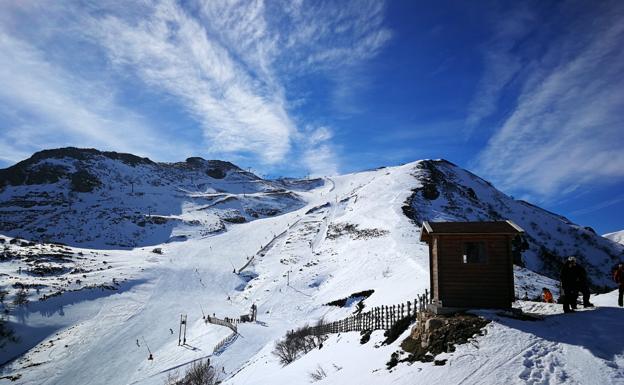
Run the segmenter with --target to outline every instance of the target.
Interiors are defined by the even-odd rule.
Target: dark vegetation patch
[[[87,171],[83,169],[76,172],[71,175],[71,190],[77,192],[90,192],[102,185],[101,181],[95,176]]]
[[[7,379],[13,382],[14,382],[20,379],[21,378],[21,374],[19,372],[18,374],[12,375],[0,376],[0,379]]]
[[[66,167],[59,165],[44,164],[31,168],[22,167],[19,162],[18,164],[8,168],[0,170],[0,187],[3,187],[7,185],[30,185],[51,183],[55,183],[67,175],[68,170]]]
[[[113,152],[104,152],[94,149],[85,149],[70,147],[64,148],[45,150],[34,153],[31,157],[5,169],[0,170],[0,187],[11,185],[29,185],[38,184],[55,183],[64,178],[71,178],[73,183],[73,175],[69,176],[69,169],[63,165],[45,164],[36,164],[42,161],[49,159],[59,159],[68,158],[80,161],[86,161],[96,156],[103,156],[114,160],[118,160],[126,164],[133,166],[141,164],[154,164],[151,160],[130,154]],[[78,189],[73,191],[87,192],[92,190],[81,191],[80,186],[83,184],[77,181]],[[76,178],[84,179],[80,174]],[[88,182],[86,186],[91,185]]]
[[[241,169],[229,162],[217,160],[206,160],[200,157],[189,157],[183,162],[173,164],[173,167],[178,168],[202,171],[207,175],[215,179],[222,179],[226,177],[229,170],[239,170]]]
[[[360,229],[357,224],[343,223],[337,224],[331,224],[328,229],[327,234],[327,238],[333,240],[345,235],[349,235],[353,239],[368,239],[376,237],[380,237],[388,234],[389,232],[386,230],[373,228],[371,229]]]
[[[232,217],[228,217],[222,218],[223,221],[236,224],[245,223],[246,221],[245,217],[241,216],[230,216]]]
[[[352,294],[347,297],[332,301],[325,304],[326,306],[330,306],[347,307],[355,302],[361,302],[371,296],[374,292],[374,290],[366,290],[358,292]]]
[[[27,270],[30,275],[41,276],[41,277],[45,276],[58,275],[65,273],[69,269],[58,266],[56,266],[39,264]]]
[[[260,208],[254,209],[246,208],[245,211],[246,213],[255,218],[258,218],[262,216],[267,217],[272,217],[279,214],[280,212],[279,210],[272,208]]]
[[[435,200],[439,197],[440,193],[438,186],[442,185],[445,181],[445,177],[443,173],[436,168],[436,161],[426,160],[419,163],[416,168],[421,171],[420,175],[413,175],[420,180],[422,185],[419,187],[412,189],[412,194],[407,198],[402,207],[403,213],[414,222],[419,225],[423,220],[415,209],[415,204],[418,199]]]
[[[214,168],[210,168],[206,170],[206,174],[211,177],[215,179],[223,179],[227,175],[226,172],[221,169]]]
[[[365,344],[370,341],[371,333],[372,335],[372,330],[364,330],[360,332],[361,336],[360,342],[361,344]]]
[[[410,324],[416,320],[415,315],[409,315],[399,320],[391,326],[392,327],[383,333],[386,338],[383,343],[383,344],[387,345],[392,343],[401,336],[410,325]]]
[[[54,159],[71,158],[84,161],[99,155],[107,157],[114,160],[118,160],[126,164],[133,166],[141,164],[155,164],[148,158],[144,158],[134,155],[126,153],[119,153],[111,151],[100,151],[96,149],[89,148],[85,148],[65,147],[67,148],[50,149],[37,152],[24,162],[28,164],[32,164],[42,160],[53,158]]]
[[[329,202],[325,203],[325,204],[314,207],[310,209],[305,213],[306,215],[314,213],[326,208],[330,207],[330,203]]]
[[[148,223],[157,225],[161,225],[165,224],[169,222],[170,218],[165,217],[161,216],[156,216],[152,215],[148,217],[143,221],[138,222],[137,225],[143,227]]]

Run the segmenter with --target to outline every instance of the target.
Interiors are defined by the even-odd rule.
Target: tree
[[[25,305],[29,302],[28,297],[28,291],[25,287],[21,287],[16,294],[16,295],[13,301],[13,304],[17,306]]]
[[[8,293],[9,292],[3,289],[0,289],[0,304],[4,305],[4,302]]]
[[[16,342],[18,341],[14,334],[13,330],[9,328],[6,324],[6,320],[1,316],[0,317],[0,348],[3,348],[7,343],[8,342]]]

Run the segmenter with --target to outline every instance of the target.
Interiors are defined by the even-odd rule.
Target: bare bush
[[[210,359],[195,361],[186,372],[182,378],[179,378],[179,374],[177,372],[169,373],[165,382],[165,385],[214,385],[219,383],[218,373],[216,371],[210,364]]]
[[[284,338],[276,343],[273,353],[275,355],[279,358],[281,364],[287,365],[303,355],[316,348],[321,346],[326,337],[323,333],[322,330],[323,321],[321,319],[314,328],[306,325],[298,329],[288,332]]]
[[[319,381],[327,377],[327,375],[323,368],[319,365],[315,371],[309,373],[309,375],[313,383],[314,382]]]

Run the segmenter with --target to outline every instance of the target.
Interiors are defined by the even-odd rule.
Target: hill
[[[32,157],[0,171],[0,233],[31,240],[61,242],[69,245],[104,249],[129,248],[185,239],[194,229],[201,228],[201,233],[205,236],[227,230],[228,225],[280,214],[303,206],[304,202],[298,198],[293,185],[286,191],[284,183],[264,180],[228,162],[193,157],[179,163],[159,163],[129,154],[103,152],[93,149],[64,148],[37,152]],[[305,188],[314,183],[309,181],[300,187]]]
[[[448,357],[449,362],[442,372],[432,366],[400,364],[390,372],[385,365],[402,340],[382,346],[383,334],[374,332],[369,343],[361,346],[357,332],[331,336],[324,346],[283,369],[272,352],[275,342],[291,329],[320,320],[337,320],[352,314],[359,305],[366,308],[402,303],[422,293],[429,285],[428,246],[419,242],[421,220],[511,219],[527,230],[526,242],[517,243],[516,296],[537,297],[542,287],[549,287],[557,295],[557,265],[563,256],[575,253],[587,268],[596,286],[607,286],[610,266],[621,256],[624,247],[558,215],[507,196],[477,176],[444,160],[424,160],[403,165],[310,181],[263,181],[237,168],[228,170],[222,179],[204,176],[207,190],[224,181],[236,180],[260,186],[255,193],[230,186],[226,194],[237,202],[248,202],[249,196],[267,200],[273,188],[281,189],[279,196],[292,196],[297,200],[274,215],[258,215],[257,219],[245,210],[237,209],[247,220],[225,225],[227,231],[209,231],[209,218],[222,214],[208,210],[177,208],[183,213],[192,213],[201,224],[193,226],[181,221],[172,226],[172,232],[184,231],[185,239],[126,250],[118,246],[104,250],[43,244],[2,236],[5,252],[0,267],[9,305],[22,287],[28,289],[29,306],[10,306],[8,323],[23,340],[2,350],[0,362],[12,360],[2,368],[2,376],[11,376],[26,384],[162,384],[168,374],[187,369],[192,362],[209,357],[227,384],[264,384],[272,379],[292,383],[309,383],[309,372],[321,365],[329,375],[322,383],[387,383],[442,382],[449,370],[455,382],[486,383],[499,378],[514,384],[541,380],[581,383],[593,378],[610,385],[621,381],[624,356],[621,345],[611,344],[612,330],[602,330],[622,321],[622,312],[607,306],[613,299],[613,293],[592,299],[605,307],[584,311],[577,322],[569,324],[558,305],[541,308],[528,301],[517,301],[515,305],[546,316],[544,322],[528,324],[485,313],[492,321],[487,333]],[[176,164],[142,163],[135,167],[98,153],[88,168],[104,186],[110,174],[118,187],[123,185],[124,211],[146,206],[127,193],[123,176],[135,170],[154,183],[159,176],[177,172]],[[258,307],[258,322],[238,324],[238,334],[228,340],[231,329],[204,321],[202,315],[235,318],[247,313],[253,303]],[[51,183],[6,185],[2,194],[23,194],[40,189],[71,189],[68,176]],[[154,203],[165,205],[181,182],[175,179],[161,185],[163,195],[144,193]],[[194,194],[215,194],[202,188],[185,191],[174,204],[193,206]],[[181,314],[188,316],[186,345],[177,341]],[[91,191],[78,193],[84,201],[101,197],[106,190],[98,186]],[[92,164],[115,164],[114,169],[125,170],[121,175],[100,172]],[[125,233],[110,222],[111,239]],[[573,330],[581,324],[593,326],[579,334]],[[577,361],[592,371],[575,371]],[[96,235],[97,229],[82,229],[85,234]],[[197,184],[188,177],[184,181],[189,188]],[[34,225],[36,212],[29,210]],[[194,178],[203,172],[195,169]]]

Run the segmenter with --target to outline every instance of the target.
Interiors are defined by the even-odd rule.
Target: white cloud
[[[532,71],[528,76],[513,111],[479,156],[479,170],[505,189],[535,193],[542,198],[554,196],[562,191],[573,191],[577,186],[624,177],[624,137],[622,129],[624,125],[624,76],[624,26],[621,22],[622,8],[595,21],[589,29],[590,33],[569,35],[560,41],[552,42],[550,50],[540,60],[540,70]]]
[[[303,151],[301,160],[302,166],[310,171],[310,175],[314,177],[336,175],[339,169],[338,164],[338,159],[335,146],[331,142],[333,135],[332,130],[326,126],[315,127],[307,126],[299,135],[298,142],[302,144]]]
[[[38,4],[25,2],[7,5],[0,14],[0,28],[3,32],[2,77],[18,92],[0,91],[0,101],[5,102],[0,145],[18,138],[28,150],[57,145],[90,145],[154,155],[149,149],[158,136],[159,117],[146,113],[156,125],[150,130],[147,119],[140,116],[141,107],[132,104],[121,107],[114,94],[142,84],[145,88],[135,92],[159,98],[159,103],[179,112],[179,106],[202,127],[203,138],[192,145],[192,149],[204,148],[209,155],[255,162],[270,168],[300,155],[307,157],[307,146],[324,146],[325,160],[336,155],[329,140],[314,144],[305,139],[300,127],[310,124],[296,112],[306,100],[289,87],[301,75],[332,76],[337,68],[345,70],[378,54],[392,34],[383,26],[384,2],[370,0],[353,3],[287,1],[189,1],[158,0],[134,3],[111,1]],[[19,119],[8,119],[14,111],[20,111]],[[178,144],[169,134],[168,144],[172,147]],[[25,28],[26,21],[34,23],[38,28]],[[178,154],[190,148],[183,147],[172,152]]]
[[[469,135],[482,121],[496,111],[500,95],[522,68],[521,59],[512,52],[516,42],[528,35],[535,26],[535,17],[526,8],[519,8],[502,15],[497,15],[493,27],[493,36],[483,47],[484,74],[478,84],[476,93],[469,107],[466,122],[466,130]]]
[[[0,114],[3,119],[3,126],[0,138],[0,148],[4,148],[2,160],[6,162],[12,162],[22,159],[28,154],[40,149],[67,145],[94,146],[102,148],[133,152],[142,155],[157,153],[156,147],[174,153],[174,149],[151,130],[141,117],[117,104],[110,90],[103,84],[95,82],[87,82],[48,62],[39,50],[27,43],[9,35],[0,28],[0,84],[0,99],[2,103]]]
[[[383,4],[372,1],[346,7],[328,3],[309,4],[296,2],[266,3],[259,1],[211,1],[193,5],[193,15],[174,1],[161,1],[143,10],[141,19],[128,18],[116,9],[107,9],[105,17],[98,12],[88,20],[87,32],[105,47],[112,62],[122,69],[132,69],[148,86],[167,92],[179,100],[201,124],[211,152],[232,155],[242,152],[254,154],[265,164],[272,165],[285,160],[298,137],[297,119],[292,116],[286,94],[288,80],[300,73],[313,72],[358,63],[377,54],[390,35],[382,26]]]

